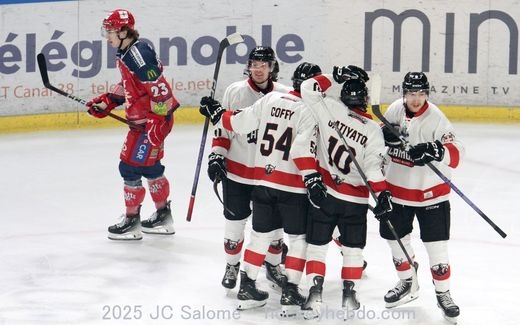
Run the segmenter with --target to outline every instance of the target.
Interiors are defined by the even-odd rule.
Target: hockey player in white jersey
[[[342,307],[345,312],[361,308],[354,289],[359,285],[363,269],[363,251],[366,241],[369,192],[347,149],[348,144],[374,192],[379,193],[378,204],[374,210],[383,213],[391,207],[390,200],[391,195],[387,190],[382,168],[385,149],[383,134],[380,127],[367,112],[368,91],[365,82],[369,77],[363,69],[353,66],[339,68],[335,66],[333,74],[323,74],[304,81],[301,86],[303,102],[308,105],[318,123],[319,133],[317,156],[319,162],[318,173],[314,176],[323,180],[328,195],[319,202],[312,201],[314,206],[310,208],[306,238],[308,243],[306,272],[309,283],[309,295],[303,307],[305,319],[319,317],[321,307],[327,249],[335,227],[339,229],[343,261],[341,271],[342,289]],[[339,136],[338,132],[342,133],[343,137]]]
[[[298,286],[305,266],[306,254],[306,246],[305,237],[308,202],[306,184],[309,191],[321,196],[322,190],[313,191],[315,183],[309,176],[316,174],[315,148],[316,144],[316,129],[314,120],[301,100],[299,90],[302,80],[321,73],[321,69],[316,65],[305,62],[298,66],[293,75],[293,84],[294,90],[287,94],[279,92],[270,92],[251,106],[239,111],[224,111],[220,104],[209,97],[204,98],[201,102],[201,113],[210,118],[214,124],[222,119],[221,124],[225,129],[242,134],[247,134],[258,128],[258,139],[254,159],[254,171],[255,187],[252,194],[253,206],[253,229],[250,242],[244,253],[244,264],[241,271],[240,291],[237,296],[240,301],[239,309],[246,309],[265,305],[268,293],[257,289],[255,282],[259,270],[263,262],[273,236],[282,227],[289,238],[289,249],[285,263],[287,282],[284,286],[281,298],[282,314],[289,316],[300,310],[305,298],[299,293]]]
[[[232,289],[236,286],[244,238],[245,225],[251,212],[250,206],[254,172],[254,152],[257,140],[257,129],[243,135],[227,131],[217,124],[212,143],[212,151],[208,158],[208,175],[212,181],[222,181],[223,189],[223,200],[226,208],[224,212],[225,221],[224,234],[224,247],[226,259],[226,268],[222,283],[225,288]],[[276,82],[278,70],[275,54],[271,47],[257,46],[250,52],[246,69],[248,78],[233,83],[226,88],[221,105],[228,110],[236,110],[249,106],[269,92],[274,91],[288,93],[291,88]],[[267,279],[281,287],[283,274],[279,265],[281,261],[283,241],[283,231],[279,231],[275,235],[267,253],[265,265]]]
[[[404,147],[399,139],[384,126],[385,140],[388,146],[389,163],[386,169],[386,177],[393,196],[393,209],[390,219],[396,231],[410,256],[414,257],[410,239],[414,217],[417,217],[420,229],[420,235],[429,257],[429,262],[438,304],[448,320],[455,321],[460,309],[453,301],[450,295],[450,277],[451,269],[448,257],[448,243],[450,232],[450,205],[449,200],[450,186],[442,181],[426,164],[432,162],[447,178],[451,178],[451,171],[458,167],[464,152],[464,147],[457,137],[452,125],[439,108],[428,100],[429,92],[429,83],[426,75],[421,72],[410,72],[405,75],[402,85],[403,96],[390,105],[384,116],[409,142],[412,147],[409,149]],[[384,297],[387,307],[390,308],[411,301],[410,296],[412,269],[385,223],[380,223],[380,235],[388,241],[399,280],[395,288],[391,289]]]

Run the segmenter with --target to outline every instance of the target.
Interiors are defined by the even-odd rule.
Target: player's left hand
[[[390,191],[386,190],[380,193],[377,199],[377,203],[373,210],[373,212],[376,218],[380,221],[388,218],[389,213],[393,210],[393,208],[391,200],[392,196]]]
[[[220,102],[208,96],[201,97],[199,112],[206,117],[209,118],[213,125],[217,124],[221,117],[221,116],[225,111],[223,107],[221,106]]]
[[[445,149],[442,143],[438,140],[432,142],[421,143],[409,149],[409,154],[415,166],[423,166],[428,163],[434,160],[437,161],[441,161],[444,156]]]

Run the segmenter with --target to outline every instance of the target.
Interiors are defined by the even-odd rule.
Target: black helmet
[[[296,68],[293,74],[292,80],[293,82],[293,87],[295,91],[300,92],[300,86],[303,81],[310,78],[321,74],[322,73],[321,69],[318,65],[306,62],[303,62]]]
[[[426,75],[422,72],[408,72],[405,76],[402,85],[403,95],[407,93],[407,92],[424,91],[428,94],[430,88],[428,80]]]
[[[250,71],[249,69],[251,65],[252,61],[261,61],[269,63],[270,71],[270,78],[272,78],[273,70],[275,69],[276,59],[275,52],[271,47],[265,46],[256,46],[249,54],[246,70],[243,72],[247,75],[250,75]]]
[[[349,108],[360,108],[364,111],[366,111],[367,104],[368,100],[368,90],[365,83],[362,79],[351,79],[346,81],[343,85],[340,96],[341,101]]]

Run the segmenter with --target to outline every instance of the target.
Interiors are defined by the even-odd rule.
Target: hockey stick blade
[[[194,178],[186,219],[189,223],[191,221],[196,194],[200,172],[208,129],[209,127],[209,118],[205,118],[199,150]],[[236,44],[243,42],[244,40],[241,34],[237,33],[234,33],[229,35],[220,41],[213,77],[212,86],[210,94],[210,98],[214,98],[216,90],[222,57],[225,49],[230,46]]]
[[[506,238],[507,234],[499,227],[482,211],[454,184],[435,166],[430,162],[425,164],[446,183],[455,192],[478,214],[503,238]],[[378,105],[372,108],[374,113],[392,133],[396,136],[407,146],[409,146],[408,140],[402,136],[398,130],[384,117],[380,110]]]
[[[50,82],[48,74],[46,59],[43,53],[39,53],[37,56],[38,68],[39,68],[43,84],[48,89],[68,98],[77,102],[83,105],[86,105],[87,101],[83,99],[70,94],[52,85]],[[139,126],[111,112],[105,113],[112,118],[113,118],[132,127],[140,129],[144,132],[144,126]]]

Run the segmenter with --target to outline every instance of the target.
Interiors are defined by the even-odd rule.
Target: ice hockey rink
[[[203,125],[177,125],[166,143],[165,171],[172,184],[172,205],[177,234],[170,236],[145,235],[142,241],[122,242],[107,240],[106,227],[116,222],[123,211],[122,184],[117,168],[119,151],[126,131],[122,128],[44,132],[0,135],[1,168],[3,173],[0,191],[1,235],[0,272],[0,324],[313,324],[342,324],[340,271],[341,255],[334,245],[329,248],[322,319],[306,321],[301,318],[283,319],[278,317],[279,293],[269,288],[262,270],[257,284],[271,294],[265,308],[241,312],[235,311],[237,288],[226,294],[220,283],[224,271],[222,206],[215,196],[206,174],[206,158],[203,162],[192,222],[185,221]],[[452,296],[462,311],[457,324],[518,324],[518,308],[520,256],[520,220],[519,209],[520,189],[520,125],[454,123],[466,147],[464,164],[454,174],[453,183],[500,227],[509,235],[504,239],[456,194],[452,193],[452,235],[449,247],[452,271]],[[406,305],[388,310],[384,308],[383,296],[397,281],[389,249],[377,233],[377,221],[370,214],[367,245],[365,255],[368,266],[357,293],[362,306],[346,323],[355,324],[447,324],[437,307],[426,252],[418,238],[418,228],[412,233],[416,259],[419,263],[420,298]],[[141,214],[148,217],[153,211],[151,199],[146,197]],[[301,286],[306,293],[307,285],[303,280]]]

